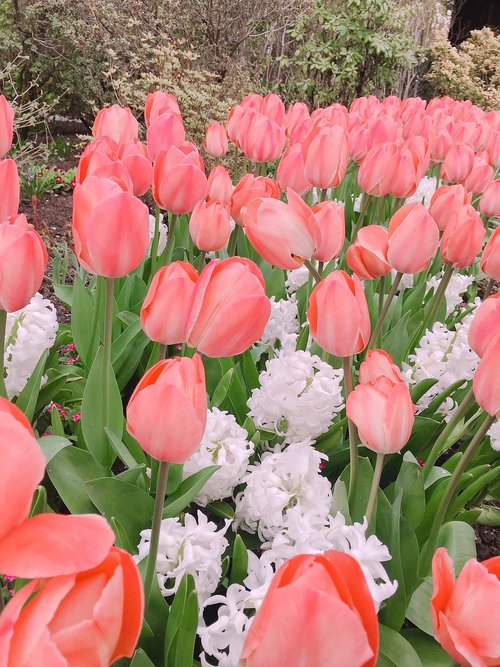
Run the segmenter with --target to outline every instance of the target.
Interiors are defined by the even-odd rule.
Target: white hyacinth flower
[[[492,448],[496,451],[500,451],[500,421],[496,420],[493,424],[489,430],[487,434],[490,438]]]
[[[445,292],[445,296],[447,311],[447,316],[451,314],[459,304],[460,305],[463,301],[462,295],[467,292],[468,288],[474,281],[474,277],[457,273],[453,273]],[[441,277],[434,276],[426,282],[427,290],[433,288],[435,293],[440,283]]]
[[[298,331],[300,324],[299,324],[297,304],[293,297],[291,300],[282,299],[277,302],[274,296],[270,298],[271,306],[271,315],[260,341],[264,345],[274,346],[277,341],[281,341],[287,336],[294,334]]]
[[[297,291],[300,287],[306,283],[309,277],[309,271],[306,266],[302,265],[302,266],[298,268],[293,270],[287,271],[287,278],[285,282],[285,286],[288,294],[292,294]]]
[[[405,204],[414,203],[418,203],[422,204],[426,207],[429,208],[432,197],[438,186],[438,179],[435,177],[424,176],[418,185],[415,193],[411,196],[407,198]]]
[[[168,232],[167,227],[163,222],[164,218],[163,214],[160,214],[159,221],[159,234],[158,253],[158,257],[162,253],[166,245],[168,236]],[[149,230],[150,244],[152,241],[154,236],[155,226],[155,216],[150,214],[149,217]],[[151,243],[150,245],[149,254],[151,253]]]

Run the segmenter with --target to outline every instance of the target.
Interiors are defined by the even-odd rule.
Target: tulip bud
[[[373,382],[381,377],[388,379],[393,383],[402,382],[404,379],[399,368],[394,363],[390,354],[383,350],[378,349],[368,351],[365,359],[361,364],[359,370],[359,375],[358,379],[360,384],[364,384]]]
[[[483,357],[486,350],[493,339],[497,337],[500,332],[500,292],[484,300],[476,311],[469,328],[468,335],[468,342],[470,347],[479,357]]]
[[[474,150],[467,144],[458,142],[452,145],[446,155],[441,168],[441,180],[452,183],[462,182],[466,179],[470,172],[474,163]]]
[[[208,125],[203,145],[204,150],[210,155],[214,157],[221,157],[227,153],[228,149],[228,139],[225,127],[222,123],[217,122],[213,122]]]
[[[441,239],[440,246],[441,255],[445,263],[450,264],[455,268],[463,268],[472,264],[476,256],[481,250],[486,231],[481,219],[471,204],[463,207],[451,215]]]
[[[255,177],[251,174],[246,174],[238,183],[235,188],[231,200],[231,216],[238,224],[242,224],[241,213],[242,209],[250,204],[254,200],[264,198],[272,198],[278,200],[280,199],[280,191],[278,183],[272,179],[267,177]]]
[[[222,201],[230,207],[233,190],[233,186],[230,174],[225,167],[221,165],[217,165],[210,173],[208,179],[208,189],[207,198]]]
[[[349,136],[344,128],[337,126],[329,127],[313,127],[301,144],[304,160],[304,167],[305,175],[313,186],[325,189],[338,186],[344,177],[346,172],[349,156]]]
[[[117,105],[113,105],[102,109],[97,113],[92,130],[93,135],[96,139],[107,136],[115,141],[118,145],[132,141],[138,138],[138,122],[131,112],[130,108]]]
[[[496,281],[500,280],[500,227],[497,227],[492,233],[483,251],[480,264],[481,271],[491,279]]]
[[[157,91],[148,94],[146,99],[144,113],[146,127],[149,128],[152,122],[162,115],[173,114],[181,118],[181,113],[175,96],[170,93],[165,93],[161,91]]]
[[[192,212],[189,223],[189,232],[194,244],[201,250],[205,252],[218,251],[226,247],[231,233],[230,214],[228,206],[222,202],[215,200],[198,202]]]
[[[322,262],[328,262],[338,257],[342,251],[345,239],[345,226],[344,209],[333,201],[324,201],[312,207],[312,211],[315,216],[319,233],[319,242],[314,253],[313,257]]]
[[[484,158],[480,156],[476,156],[471,170],[464,182],[464,185],[467,191],[474,194],[478,194],[484,191],[493,179],[494,173],[493,169]]]
[[[392,269],[387,259],[388,245],[388,233],[386,229],[377,225],[372,225],[368,227],[360,229],[354,242],[347,250],[346,257],[346,261],[349,268],[360,277],[367,280],[371,280],[385,275]]]
[[[492,165],[497,169],[500,165],[500,131],[496,131],[491,134],[488,150],[489,160]]]
[[[0,158],[3,158],[5,154],[9,151],[12,145],[13,137],[14,110],[3,95],[0,98]]]
[[[196,149],[191,150],[187,148],[173,146],[167,151],[161,150],[154,163],[153,174],[153,196],[158,206],[175,214],[181,214],[191,212],[197,203],[206,197],[208,183],[199,154]]]
[[[444,185],[439,187],[432,196],[429,209],[429,212],[441,231],[445,230],[447,222],[452,214],[466,205],[471,203],[472,195],[461,185]]]
[[[388,260],[392,267],[401,273],[415,274],[423,270],[427,267],[434,256],[439,242],[439,230],[433,219],[423,204],[411,203],[400,208],[391,218],[388,228]],[[419,243],[414,243],[417,237]]]
[[[487,217],[500,216],[500,179],[497,179],[489,184],[484,191],[479,202],[479,210]]]
[[[238,136],[238,141],[243,152],[248,160],[259,163],[266,162],[271,162],[279,158],[283,150],[285,142],[285,128],[263,114],[253,110],[249,110],[245,116],[245,123]]]
[[[137,140],[133,141],[122,145],[119,150],[119,158],[127,170],[132,181],[132,194],[138,196],[142,196],[151,188],[153,169],[147,146],[141,143]]]
[[[301,144],[295,144],[286,150],[282,157],[277,169],[276,176],[281,189],[285,191],[289,188],[302,195],[308,192],[313,186],[306,177],[304,169],[304,162]]]
[[[377,145],[368,152],[362,162],[358,174],[358,183],[362,190],[369,195],[378,197],[387,195],[390,190],[396,174],[397,162],[397,145],[392,142],[386,142],[381,144]]]
[[[11,216],[15,216],[18,212],[20,196],[20,186],[17,165],[13,159],[0,160],[0,222],[4,219]]]

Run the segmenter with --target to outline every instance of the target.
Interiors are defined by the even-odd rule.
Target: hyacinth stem
[[[228,256],[230,257],[235,255],[237,249],[237,245],[238,235],[239,235],[241,226],[237,223],[231,235],[228,248]]]
[[[348,418],[349,451],[350,449],[350,472],[349,483],[348,500],[351,507],[356,495],[357,490],[358,470],[359,465],[358,456],[358,452],[356,430],[354,423]],[[353,390],[351,362],[351,357],[344,357],[343,362],[345,401]]]
[[[322,278],[321,274],[318,271],[314,266],[310,260],[306,260],[305,259],[304,264],[307,268],[314,279],[316,283],[317,283],[321,282]]]
[[[440,529],[446,516],[447,511],[459,484],[462,475],[467,469],[470,463],[483,441],[487,432],[495,421],[497,417],[488,415],[480,427],[459,461],[449,481],[434,518],[426,548],[422,557],[420,568],[420,572],[422,576],[426,575],[436,548]]]
[[[382,470],[383,468],[385,455],[382,453],[377,453],[375,468],[366,511],[366,516],[367,526],[369,530],[373,514],[376,505],[377,493],[379,488]]]
[[[147,611],[151,595],[153,579],[155,573],[162,516],[164,501],[167,488],[167,484],[169,468],[169,462],[159,462],[157,484],[151,531],[150,545],[144,583],[145,605],[145,613]]]
[[[160,219],[160,209],[157,205],[155,208],[155,220],[154,233],[151,246],[151,264],[150,279],[154,276],[156,269],[159,241]]]
[[[4,398],[8,398],[5,383],[5,337],[7,317],[7,311],[0,309],[0,358],[1,362],[0,371],[0,396]]]
[[[442,299],[448,286],[454,270],[453,265],[446,265],[445,271],[435,292],[429,303],[427,314],[425,316],[423,321],[412,340],[412,346],[418,342],[427,329],[429,325],[434,323],[434,319]]]
[[[363,193],[359,217],[355,227],[354,228],[351,240],[351,244],[355,241],[358,233],[362,226],[367,212],[370,204],[371,197],[365,193]]]
[[[160,262],[164,265],[168,265],[171,261],[173,253],[175,241],[175,229],[178,217],[176,214],[172,214],[168,230],[167,244],[162,255],[163,262]]]
[[[495,284],[495,280],[494,279],[490,279],[487,286],[485,291],[484,298],[485,299],[490,295]]]
[[[471,404],[474,398],[473,387],[471,386],[467,393],[455,411],[452,417],[436,440],[426,460],[423,472],[424,480],[427,479],[437,459],[438,459],[442,452],[443,447],[455,428],[462,418]]]
[[[205,265],[205,259],[206,253],[205,251],[201,251],[199,256],[198,259],[198,271],[201,273]]]
[[[104,325],[103,356],[103,372],[104,422],[105,427],[109,427],[109,403],[111,362],[112,340],[113,313],[114,303],[114,278],[106,278],[105,316]]]
[[[385,301],[375,326],[372,332],[368,346],[368,349],[372,349],[375,345],[381,332],[384,321],[392,301],[396,293],[403,275],[403,273],[398,272],[395,277],[391,287],[391,289]]]

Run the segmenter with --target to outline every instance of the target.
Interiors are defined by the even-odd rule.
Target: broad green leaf
[[[237,583],[241,584],[248,574],[248,551],[240,535],[237,534],[234,541],[231,563],[231,567],[230,584]]]
[[[359,462],[357,492],[350,513],[351,517],[354,522],[362,521],[365,514],[371,487],[373,476],[373,470],[369,459],[364,457],[360,457]],[[349,466],[347,466],[340,477],[348,488],[349,477]]]
[[[421,469],[415,458],[410,452],[406,452],[403,457],[403,462],[399,473],[395,483],[395,496],[401,489],[402,493],[402,513],[406,517],[413,528],[417,527],[422,519],[425,511],[425,498],[423,474]]]
[[[49,354],[49,350],[45,350],[42,354],[36,366],[27,383],[19,395],[15,403],[18,408],[23,411],[29,421],[32,422],[34,418],[39,395],[46,362]]]
[[[83,283],[79,275],[75,275],[73,292],[72,297],[71,322],[73,339],[79,354],[86,368],[90,368],[99,344],[99,332],[96,317],[94,311],[94,304],[90,294],[90,291]]]
[[[169,607],[159,588],[158,577],[153,577],[152,589],[148,607],[146,611],[141,633],[140,644],[152,661],[155,666],[164,665],[164,651],[165,635],[169,612]],[[148,559],[144,558],[137,564],[143,581],[144,581]]]
[[[379,657],[375,667],[423,667],[422,663],[416,651],[407,640],[403,638],[401,634],[390,628],[380,624],[379,629],[380,648],[379,646]]]
[[[180,485],[176,492],[168,496],[163,508],[163,518],[167,518],[176,516],[186,508],[197,495],[211,476],[218,470],[220,466],[209,466],[186,478]]]
[[[423,667],[453,667],[455,664],[451,657],[447,654],[435,640],[431,637],[417,629],[404,629],[402,632],[403,637],[411,644],[419,656]]]
[[[235,371],[235,368],[230,368],[223,376],[214,391],[211,402],[211,407],[219,407],[226,398],[229,392]]]
[[[184,574],[171,606],[167,626],[165,638],[165,667],[192,667],[195,640],[198,621],[198,605],[194,579],[191,574]]]
[[[133,468],[137,466],[142,461],[136,461],[135,459],[126,446],[116,435],[112,430],[105,426],[105,432],[108,438],[109,442],[113,448],[116,454],[124,464],[128,468]]]
[[[150,660],[145,652],[141,649],[137,649],[135,652],[129,667],[155,667],[154,663]]]
[[[66,447],[71,446],[71,441],[66,438],[59,436],[52,436],[42,436],[37,440],[41,448],[46,460],[47,465],[56,454]]]
[[[233,507],[228,503],[219,499],[208,504],[207,508],[210,512],[227,519],[233,520],[235,512]]]
[[[32,501],[29,516],[31,517],[43,513],[51,512],[52,510],[48,507],[47,496],[47,492],[44,486],[38,486],[35,491]]]
[[[431,615],[430,601],[433,589],[432,577],[427,577],[414,592],[410,600],[406,613],[406,618],[414,624],[418,628],[428,635],[433,636],[433,629]]]

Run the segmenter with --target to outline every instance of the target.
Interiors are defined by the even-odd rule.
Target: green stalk
[[[379,488],[382,470],[383,468],[385,455],[382,453],[377,453],[375,468],[371,487],[366,512],[366,517],[368,529],[370,528],[370,524],[375,507],[376,504],[377,494]]]
[[[385,275],[380,276],[379,288],[378,311],[378,317],[380,318],[383,308],[385,296],[385,287],[386,279]],[[381,345],[381,340],[379,335],[379,339],[378,344],[380,348]]]
[[[237,242],[238,236],[240,232],[241,226],[237,223],[233,231],[232,231],[228,247],[228,256],[230,257],[236,255],[237,246]]]
[[[199,256],[198,259],[198,272],[202,273],[201,272],[203,269],[205,265],[205,259],[206,253],[205,251],[201,251]]]
[[[321,282],[322,278],[322,277],[310,260],[306,260],[305,259],[304,264],[307,268],[312,276],[316,282],[317,283]]]
[[[381,332],[383,324],[391,303],[398,289],[403,273],[398,272],[395,277],[391,287],[391,289],[385,301],[377,321],[370,338],[368,349],[372,349],[375,345]]]
[[[4,398],[8,398],[5,383],[5,335],[6,331],[7,311],[0,309],[0,363],[1,361],[0,370],[0,396]]]
[[[114,278],[106,278],[105,314],[104,327],[103,356],[103,370],[104,426],[109,428],[109,402],[111,363],[112,341],[113,314],[114,302]]]
[[[358,472],[359,463],[358,458],[358,452],[356,430],[354,423],[348,418],[349,451],[350,449],[350,472],[348,498],[350,508],[355,500],[357,490]],[[349,396],[353,389],[352,378],[351,357],[343,357],[344,384],[344,390],[346,403]]]
[[[175,229],[178,217],[176,214],[172,214],[169,226],[168,231],[167,243],[163,252],[160,263],[163,265],[168,265],[171,261],[173,253],[175,241]]]
[[[495,280],[494,279],[490,279],[488,283],[487,287],[485,291],[484,298],[483,300],[487,298],[490,295],[493,288],[495,284]]]
[[[418,342],[427,329],[429,325],[434,323],[434,319],[439,306],[440,302],[444,295],[453,273],[454,269],[452,265],[446,265],[445,271],[435,292],[429,303],[428,310],[421,325],[412,339],[409,350]]]
[[[167,349],[167,345],[161,343],[159,344],[158,353],[158,360],[156,361],[160,361],[166,358]]]
[[[365,193],[363,193],[359,217],[355,227],[354,228],[351,240],[351,244],[355,241],[358,233],[362,226],[371,201],[371,197]]]
[[[320,194],[320,202],[324,202],[327,198],[327,190],[326,188],[322,188]]]
[[[156,569],[156,565],[163,508],[167,485],[169,467],[169,463],[161,461],[159,464],[157,484],[151,531],[150,546],[144,583],[145,607],[145,615],[147,611],[151,595],[153,579]]]
[[[159,233],[160,227],[160,210],[159,206],[155,206],[155,222],[154,233],[151,246],[151,262],[150,279],[154,276],[156,270],[156,266],[158,258]]]

